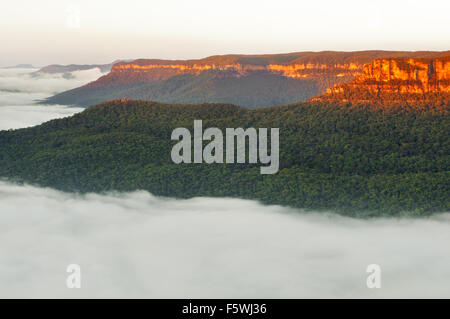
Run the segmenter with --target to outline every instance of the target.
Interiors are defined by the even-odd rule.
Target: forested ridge
[[[0,132],[0,177],[52,187],[66,191],[91,192],[147,190],[156,195],[186,198],[197,196],[227,196],[259,200],[268,204],[278,204],[308,209],[333,211],[354,216],[371,216],[413,214],[426,215],[450,210],[449,176],[450,125],[447,110],[407,110],[403,108],[384,109],[368,105],[317,103],[300,103],[284,106],[250,110],[227,104],[176,105],[122,99],[99,104],[69,118],[54,120],[32,128]],[[170,139],[173,129],[179,127],[193,128],[194,119],[203,119],[203,127],[236,128],[280,128],[280,171],[273,175],[260,175],[260,164],[174,164],[169,156],[175,142]]]

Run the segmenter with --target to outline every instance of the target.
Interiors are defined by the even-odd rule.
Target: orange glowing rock
[[[439,100],[441,104],[446,104],[450,97],[450,56],[438,58],[413,58],[377,59],[363,66],[361,75],[357,77],[350,83],[336,85],[327,89],[325,94],[312,99],[316,101],[325,100],[335,100],[355,102],[381,102],[385,103],[391,101],[411,102],[418,101],[422,102],[427,101],[431,102]]]

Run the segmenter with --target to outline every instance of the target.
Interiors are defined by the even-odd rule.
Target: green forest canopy
[[[450,126],[448,113],[441,111],[423,111],[394,108],[386,110],[366,105],[351,105],[323,103],[301,103],[284,106],[250,110],[227,104],[176,105],[122,99],[99,104],[69,118],[54,120],[32,128],[0,132],[0,177],[51,187],[66,191],[91,192],[147,190],[156,195],[186,198],[197,196],[227,196],[259,200],[265,203],[287,205],[300,208],[319,210],[330,210],[354,216],[371,216],[413,214],[426,215],[450,210],[449,181],[449,134]],[[192,129],[194,119],[203,119],[203,128],[218,127],[223,130],[228,127],[280,128],[280,171],[274,175],[260,175],[259,164],[174,164],[170,157],[171,148],[176,142],[170,139],[171,131],[179,126]]]

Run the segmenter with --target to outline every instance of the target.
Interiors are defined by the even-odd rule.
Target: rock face
[[[327,89],[325,94],[312,100],[337,100],[355,102],[372,102],[370,101],[383,102],[394,101],[411,103],[415,101],[437,101],[441,103],[448,101],[448,96],[450,93],[450,56],[435,58],[405,58],[377,59],[365,65],[362,69],[362,74],[349,83],[336,85]]]
[[[375,60],[371,63],[364,66],[361,76],[354,82],[367,83],[370,89],[374,90],[379,88],[383,90],[405,93],[417,93],[440,92],[450,91],[450,56],[438,59],[387,59]]]
[[[184,74],[197,75],[205,71],[217,71],[217,76],[238,78],[247,76],[253,73],[260,73],[275,74],[295,79],[316,79],[326,76],[345,79],[352,78],[361,72],[363,64],[358,62],[342,63],[304,63],[295,61],[287,64],[267,63],[262,65],[232,61],[228,63],[221,61],[208,61],[205,59],[196,61],[136,60],[129,63],[118,63],[113,66],[110,73],[104,76],[98,80],[89,84],[90,87],[100,86],[115,85],[125,83],[163,81],[175,76]]]

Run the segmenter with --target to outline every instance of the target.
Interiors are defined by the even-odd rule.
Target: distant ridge
[[[153,100],[169,103],[202,103],[206,102],[231,103],[250,108],[287,104],[308,99],[326,92],[326,89],[338,84],[350,82],[362,73],[364,65],[376,59],[399,58],[435,58],[450,54],[450,51],[444,52],[419,51],[415,52],[401,51],[365,51],[345,52],[325,51],[323,52],[299,52],[283,54],[251,55],[223,55],[194,60],[174,60],[140,59],[129,62],[120,62],[113,65],[109,73],[82,87],[60,93],[47,99],[43,103],[54,103],[86,106],[117,98],[127,98]]]
[[[31,64],[18,64],[13,66],[0,67],[3,69],[31,69],[36,68]]]
[[[89,70],[91,69],[98,68],[102,73],[106,73],[110,71],[113,65],[120,62],[133,61],[131,60],[116,60],[111,63],[105,64],[71,64],[67,65],[53,64],[45,66],[33,73],[37,75],[40,74],[52,74],[61,73],[66,75],[72,72],[77,71]]]

